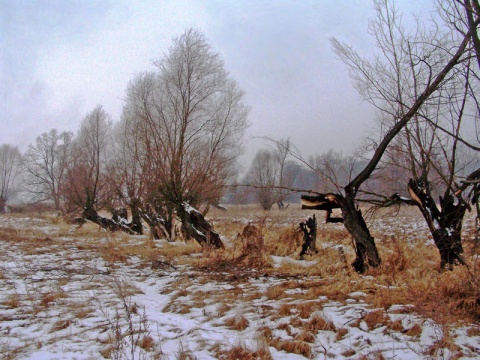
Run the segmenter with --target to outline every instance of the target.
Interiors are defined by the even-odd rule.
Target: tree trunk
[[[140,235],[143,235],[143,227],[140,210],[139,210],[138,206],[134,205],[132,206],[131,207],[132,217],[131,224],[130,226],[133,231]]]
[[[316,246],[316,236],[317,222],[314,214],[313,217],[309,217],[305,223],[301,222],[299,225],[302,231],[304,236],[304,240],[300,254],[301,260],[307,252],[312,253],[317,253]]]
[[[201,213],[186,203],[183,203],[178,210],[178,214],[182,222],[182,226],[188,239],[189,238],[193,238],[203,247],[213,246],[218,249],[224,249],[224,245],[220,238],[219,234],[213,230],[213,226],[203,217]]]
[[[328,193],[315,196],[301,195],[302,205],[302,209],[310,209],[323,210],[327,211],[326,222],[343,222],[345,227],[352,237],[354,241],[355,250],[356,254],[356,258],[352,264],[356,272],[363,273],[369,267],[377,267],[382,263],[375,244],[374,238],[371,235],[360,211],[357,207],[353,197],[347,192],[345,197],[339,194]],[[343,218],[331,218],[331,211],[336,208],[340,208],[342,212]]]
[[[0,199],[0,213],[6,213],[7,211],[6,200],[5,200],[1,198]]]
[[[434,241],[439,251],[441,260],[440,267],[450,269],[457,264],[465,264],[462,257],[463,249],[461,241],[462,222],[468,205],[460,195],[451,194],[444,198],[440,197],[440,210],[431,195],[431,189],[430,184],[427,180],[421,179],[410,179],[408,186],[409,193],[419,208],[428,225]]]
[[[85,219],[93,222],[105,229],[112,232],[120,231],[120,230],[132,235],[136,233],[129,227],[128,223],[123,217],[127,211],[124,209],[115,213],[112,219],[109,219],[99,215],[95,209],[89,208],[85,208],[82,217]]]
[[[356,257],[352,264],[352,266],[356,272],[361,273],[365,272],[370,267],[374,268],[380,266],[381,261],[374,239],[371,235],[362,214],[361,210],[358,209],[353,199],[349,197],[341,197],[339,200],[343,216],[343,222],[345,227],[352,237],[354,242]]]
[[[150,229],[150,233],[154,239],[160,239],[164,238],[171,239],[171,225],[167,231],[168,224],[166,220],[164,220],[150,204],[146,204],[144,208],[139,207],[138,209],[140,217],[146,222]]]

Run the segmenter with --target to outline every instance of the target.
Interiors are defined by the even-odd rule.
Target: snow
[[[0,239],[0,352],[21,359],[102,359],[108,346],[117,345],[117,354],[130,359],[132,350],[135,358],[154,359],[156,354],[165,359],[176,359],[181,352],[187,352],[199,359],[218,359],[215,349],[228,350],[237,345],[254,349],[259,345],[259,330],[266,327],[273,330],[274,335],[284,340],[292,340],[299,330],[291,325],[295,315],[279,316],[277,310],[285,303],[296,304],[295,295],[306,291],[300,287],[286,290],[284,298],[271,299],[266,295],[269,289],[284,282],[281,277],[267,276],[252,271],[244,280],[235,282],[225,274],[219,272],[217,277],[186,265],[176,264],[174,268],[151,270],[139,257],[133,256],[126,262],[110,263],[99,257],[98,253],[82,243],[90,240],[77,237],[62,237],[58,240],[32,244],[36,249],[25,250],[23,243]],[[372,329],[362,320],[367,313],[379,310],[364,302],[367,296],[364,292],[357,291],[349,294],[344,303],[321,296],[314,300],[322,304],[322,309],[310,314],[332,322],[336,330],[319,330],[311,344],[312,358],[358,359],[364,356],[370,359],[380,354],[387,359],[431,359],[428,348],[443,339],[444,328],[434,322],[409,311],[408,306],[395,304],[384,312],[391,321],[400,321],[406,330],[417,324],[422,330],[418,338],[382,325]],[[463,359],[477,358],[480,350],[480,336],[469,336],[467,326],[454,328],[451,335],[463,354]],[[2,219],[0,227],[21,227],[27,225],[47,235],[61,232],[58,227],[40,219],[15,217]],[[146,329],[155,346],[147,351],[139,347],[131,348],[132,336],[126,335],[121,343],[115,344],[115,330],[118,326],[125,335],[129,332],[130,321],[134,330]],[[273,262],[277,267],[286,262],[307,268],[315,266],[317,262],[274,256]],[[269,346],[272,359],[305,359],[306,357]],[[226,324],[227,320],[234,317],[248,319],[248,326],[243,330],[236,330]],[[436,354],[448,358],[454,355],[447,348],[440,348]],[[140,247],[141,237],[131,237],[131,243]],[[278,328],[280,324],[289,325],[292,333]],[[225,298],[229,308],[222,312],[221,305]],[[128,315],[124,306],[137,309]],[[168,242],[158,241],[155,246],[165,246]],[[345,335],[338,337],[339,329],[345,329]],[[375,277],[369,276],[360,279],[374,281]],[[8,304],[18,297],[18,305]],[[380,224],[380,228],[389,228],[386,222]]]

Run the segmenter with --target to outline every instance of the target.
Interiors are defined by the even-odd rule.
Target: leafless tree
[[[275,142],[275,148],[263,149],[258,150],[250,166],[244,182],[251,187],[255,197],[264,210],[270,210],[273,204],[277,204],[280,210],[285,208],[285,202],[292,193],[288,188],[292,188],[296,178],[299,173],[299,165],[287,158],[292,152],[292,146],[289,139],[283,139],[279,141],[267,140]]]
[[[352,266],[361,273],[369,266],[375,267],[380,265],[381,261],[376,246],[357,203],[357,196],[361,187],[377,169],[384,154],[395,138],[411,121],[425,105],[435,100],[439,92],[448,82],[450,77],[464,58],[471,37],[470,32],[459,38],[453,37],[451,42],[444,43],[445,37],[451,37],[451,32],[444,34],[436,33],[441,26],[435,27],[430,33],[419,29],[409,35],[403,29],[395,7],[386,0],[375,1],[376,18],[370,23],[371,34],[375,37],[380,54],[371,60],[362,57],[350,46],[333,39],[332,43],[337,54],[348,67],[356,87],[366,100],[394,120],[386,125],[372,149],[372,156],[362,171],[343,188],[341,193],[318,195],[319,206],[333,205],[342,209],[344,225],[352,236],[355,243],[356,258]],[[415,92],[407,91],[412,81],[416,81]],[[409,72],[397,71],[409,63]],[[411,58],[415,58],[415,63],[410,63]]]
[[[98,211],[108,206],[111,199],[106,174],[108,147],[111,142],[110,138],[112,125],[109,116],[100,105],[85,116],[81,123],[80,128],[76,136],[72,145],[72,152],[71,161],[68,168],[67,181],[67,192],[69,201],[82,211],[82,215],[85,219],[96,221]]]
[[[143,179],[142,200],[144,213],[149,211],[151,220],[160,218],[170,234],[173,216],[187,217],[184,204],[197,207],[218,202],[225,191],[225,187],[236,172],[235,161],[240,153],[242,136],[247,125],[247,108],[243,102],[243,92],[225,70],[224,65],[218,54],[213,51],[204,36],[198,31],[191,29],[173,40],[173,45],[162,59],[155,61],[155,71],[137,75],[128,86],[123,117],[123,121],[132,123],[136,130],[137,149],[142,150],[133,155],[140,167]]]
[[[18,190],[17,186],[18,186],[17,180],[22,170],[21,161],[22,163],[22,156],[18,148],[8,144],[4,144],[0,146],[0,213],[4,213],[8,210],[6,205],[8,201]]]
[[[292,193],[285,189],[293,186],[299,172],[299,165],[291,160],[288,160],[288,156],[292,151],[292,145],[289,138],[285,139],[281,139],[280,141],[276,142],[275,157],[278,164],[278,179],[277,183],[279,187],[277,194],[276,202],[280,210],[285,208],[285,202]]]
[[[307,164],[308,168],[313,171],[314,181],[313,190],[320,192],[331,192],[340,191],[343,185],[351,180],[355,173],[357,161],[356,157],[331,150],[327,151],[327,152],[310,157],[310,158]]]
[[[276,193],[279,190],[276,188],[278,175],[279,172],[277,159],[273,151],[269,149],[259,149],[257,152],[250,166],[247,176],[247,181],[249,185],[253,186],[256,199],[264,210],[270,210],[272,206],[276,201],[277,196]]]
[[[68,156],[73,137],[73,133],[69,132],[63,132],[59,134],[56,129],[52,129],[50,132],[42,134],[36,138],[35,145],[30,145],[24,157],[24,163],[26,170],[25,182],[29,193],[33,195],[35,201],[53,201],[56,210],[66,211],[62,206],[63,200],[65,193],[65,185],[67,177]]]

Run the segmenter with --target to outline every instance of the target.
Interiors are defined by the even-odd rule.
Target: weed
[[[423,330],[422,327],[415,323],[415,324],[406,331],[406,335],[414,337],[418,337],[422,334]]]
[[[248,327],[249,323],[248,318],[247,320],[243,314],[238,314],[234,316],[225,320],[225,325],[233,330],[242,331],[246,329]]]
[[[367,325],[369,330],[370,329],[371,330],[381,326],[386,325],[388,319],[386,315],[383,310],[376,310],[368,312],[363,318],[363,320]]]
[[[279,340],[272,342],[271,346],[275,347],[277,350],[304,356],[311,359],[312,353],[311,345],[305,342],[301,341]]]
[[[336,328],[332,321],[329,320],[325,318],[325,316],[318,313],[315,313],[311,319],[309,321],[307,325],[307,328],[311,331],[317,332],[318,331],[336,331]]]
[[[3,305],[9,308],[10,308],[14,309],[19,307],[20,305],[20,298],[19,294],[15,293],[13,293],[8,295],[6,300],[1,303]]]
[[[341,329],[337,329],[336,337],[336,341],[338,341],[342,340],[345,335],[348,334],[348,329],[344,328],[339,328]]]

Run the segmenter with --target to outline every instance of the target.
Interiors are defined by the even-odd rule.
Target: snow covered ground
[[[376,309],[365,301],[366,293],[361,291],[351,292],[345,300],[331,299],[325,296],[305,297],[313,285],[320,287],[325,279],[318,277],[283,276],[251,270],[240,273],[233,268],[212,269],[192,265],[192,260],[204,254],[190,254],[189,262],[167,260],[149,261],[135,256],[109,261],[97,247],[106,250],[116,239],[105,234],[93,240],[81,234],[69,232],[65,225],[46,219],[15,215],[0,218],[0,288],[0,356],[5,359],[241,359],[405,359],[480,358],[480,332],[477,324],[456,325],[448,328],[413,312],[406,306],[394,305],[387,309]],[[315,261],[300,261],[292,258],[272,257],[274,264],[285,262],[300,264],[307,269],[315,265]],[[121,238],[131,246],[144,246],[145,239],[138,237]],[[167,243],[160,241],[154,245],[159,248]],[[370,276],[364,280],[375,282]],[[178,247],[188,246],[179,242]]]

